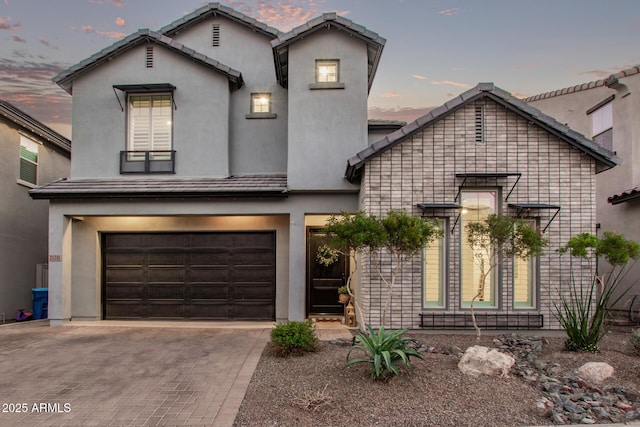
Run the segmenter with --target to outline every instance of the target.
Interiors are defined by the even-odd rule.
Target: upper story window
[[[592,126],[592,136],[594,141],[606,148],[613,150],[613,97],[610,97],[586,112],[591,116]]]
[[[316,60],[315,71],[315,83],[309,85],[309,89],[344,89],[345,85],[340,82],[340,61],[337,59],[323,59],[321,60]]]
[[[36,142],[20,134],[20,157],[19,180],[35,185],[37,185],[38,152],[39,144]]]
[[[172,149],[172,94],[161,94],[145,95],[131,94],[129,97],[128,109],[129,115],[129,132],[127,146],[127,151],[166,151]]]
[[[271,113],[271,94],[267,93],[253,93],[251,101],[251,113]]]
[[[316,63],[316,83],[333,83],[338,82],[339,60],[317,60]]]
[[[247,119],[273,119],[277,117],[276,113],[272,113],[272,100],[271,93],[252,93],[251,96],[250,114],[245,115]]]

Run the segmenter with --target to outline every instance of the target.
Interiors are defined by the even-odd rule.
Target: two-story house
[[[305,266],[315,257],[304,250],[329,215],[358,209],[358,186],[344,180],[344,160],[367,146],[367,98],[385,42],[380,36],[334,13],[325,14],[285,34],[221,4],[211,3],[156,31],[140,30],[60,73],[53,80],[73,96],[73,135],[75,142],[70,178],[41,187],[30,194],[36,199],[50,199],[50,318],[53,325],[72,319],[302,319],[314,313],[341,313],[336,291],[347,269],[313,277]]]
[[[70,178],[32,189],[33,198],[50,200],[49,313],[52,325],[78,319],[300,320],[313,315],[343,313],[335,292],[352,270],[347,258],[323,268],[316,260],[317,247],[329,238],[322,230],[329,215],[361,210],[383,216],[391,208],[440,218],[449,232],[402,273],[389,320],[392,327],[469,327],[469,293],[476,274],[464,240],[465,223],[498,211],[527,217],[548,235],[553,244],[547,254],[535,260],[514,260],[491,279],[481,310],[484,323],[495,327],[554,328],[552,304],[570,270],[554,251],[573,234],[592,230],[595,223],[593,204],[595,173],[615,166],[617,159],[612,153],[490,84],[481,84],[411,124],[367,120],[367,100],[385,42],[379,35],[334,13],[326,13],[285,34],[221,4],[211,3],[157,31],[140,30],[57,75],[54,81],[73,95],[74,153]],[[365,316],[357,321],[379,325],[385,293],[365,256],[354,285]]]
[[[46,285],[46,268],[48,249],[48,203],[44,201],[34,201],[29,196],[29,190],[37,186],[68,175],[70,167],[70,156],[71,142],[66,138],[6,101],[0,101],[0,193],[2,200],[0,211],[0,313],[2,322],[15,318],[18,309],[30,309],[32,305],[32,288]]]
[[[589,136],[604,147],[615,152],[623,161],[620,166],[598,175],[596,183],[596,216],[599,233],[606,230],[612,230],[624,234],[626,238],[640,242],[640,138],[640,124],[636,119],[640,110],[640,98],[635,90],[640,88],[640,67],[636,66],[611,75],[606,78],[529,97],[525,101],[548,114],[552,115],[560,121]],[[637,263],[621,283],[622,288],[633,286],[632,290],[617,304],[616,309],[620,311],[619,317],[637,321],[640,310],[640,263]],[[608,265],[600,259],[599,269],[603,273],[608,270]]]

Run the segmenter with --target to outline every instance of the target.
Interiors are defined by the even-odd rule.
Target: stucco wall
[[[73,149],[72,178],[101,178],[114,177],[134,179],[141,175],[119,175],[119,151],[126,150],[127,118],[126,95],[120,91],[116,91],[124,110],[123,112],[112,87],[116,84],[171,83],[175,86],[174,97],[176,108],[173,112],[173,148],[176,152],[176,176],[189,177],[226,177],[229,173],[229,85],[226,76],[196,63],[161,46],[150,44],[154,49],[154,68],[145,68],[146,46],[142,45],[128,51],[75,80],[73,87],[72,119],[74,148]]]
[[[534,310],[514,310],[510,266],[506,265],[498,291],[498,307],[486,313],[505,313],[544,314],[544,328],[559,328],[553,313],[553,303],[559,292],[566,293],[571,271],[578,277],[588,274],[588,265],[571,264],[570,257],[560,257],[555,251],[572,236],[581,232],[594,231],[595,220],[594,197],[595,192],[594,161],[540,128],[491,101],[483,101],[485,112],[485,144],[475,143],[475,104],[466,106],[368,162],[362,181],[361,207],[370,214],[382,215],[392,209],[405,209],[415,215],[423,215],[417,203],[453,203],[463,180],[454,174],[463,173],[521,172],[522,177],[507,201],[503,201],[515,181],[515,177],[471,180],[466,183],[467,188],[501,188],[503,202],[499,209],[504,213],[514,213],[508,208],[507,203],[541,203],[561,206],[561,211],[545,233],[551,245],[540,258],[538,308]],[[419,313],[430,312],[422,307],[422,260],[417,256],[403,272],[397,283],[387,324],[395,328],[417,328],[420,322]],[[468,309],[461,308],[459,263],[461,242],[460,224],[451,232],[457,214],[456,210],[437,211],[426,214],[448,217],[448,257],[447,308],[431,312],[446,313],[469,313]],[[363,260],[363,282],[369,289],[363,301],[368,322],[376,326],[381,320],[381,309],[386,299],[386,288],[377,277],[369,257]],[[545,227],[554,211],[539,211],[541,227]]]
[[[367,44],[336,30],[320,29],[309,36],[292,44],[289,49],[289,74],[288,171],[288,184],[291,189],[357,189],[343,178],[346,160],[367,146]],[[333,89],[311,90],[308,85],[315,83],[315,59],[340,59],[339,80],[345,85],[344,89]]]
[[[0,320],[3,312],[7,320],[15,318],[17,309],[32,309],[32,288],[36,287],[36,264],[47,263],[48,201],[34,201],[28,194],[30,187],[18,184],[20,161],[20,136],[15,125],[0,117],[0,193],[2,200],[0,208]],[[68,175],[70,166],[69,156],[58,151],[47,144],[38,146],[38,183],[43,184]],[[33,137],[33,140],[43,143],[41,139]]]
[[[287,166],[287,91],[279,85],[276,80],[270,37],[253,31],[245,26],[219,16],[210,18],[174,36],[175,40],[241,72],[245,85],[231,94],[230,103],[230,133],[229,137],[230,173],[236,175],[262,173],[285,173]],[[249,119],[245,116],[250,113],[251,93],[271,93],[271,107],[277,118],[259,119]],[[212,24],[220,25],[220,46],[212,47]]]
[[[615,95],[613,102],[613,149],[622,160],[622,164],[596,175],[596,220],[600,225],[599,234],[606,230],[612,230],[624,234],[627,238],[640,242],[640,200],[632,201],[616,205],[608,203],[607,198],[640,185],[640,122],[636,119],[640,110],[640,98],[638,94],[640,87],[640,73],[620,80],[621,85],[611,88],[604,86],[530,102],[534,106],[591,138],[591,116],[586,114],[588,110],[610,96]],[[640,263],[637,263],[623,282],[623,288],[635,284],[634,290],[630,292],[629,297],[620,301],[616,307],[624,311],[623,315],[627,317],[632,295],[640,295],[640,284],[636,283],[640,275]],[[599,270],[603,272],[609,269],[605,261],[599,261]]]

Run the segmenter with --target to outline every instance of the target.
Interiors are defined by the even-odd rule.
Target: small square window
[[[262,113],[271,113],[271,93],[254,93],[251,97],[251,114]]]
[[[316,63],[316,83],[335,83],[339,81],[339,60],[317,60]]]

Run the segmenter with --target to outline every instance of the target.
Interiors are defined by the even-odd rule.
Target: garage
[[[102,295],[104,319],[211,320],[275,320],[275,258],[275,231],[265,232],[152,233],[106,233],[102,234],[103,278]]]

